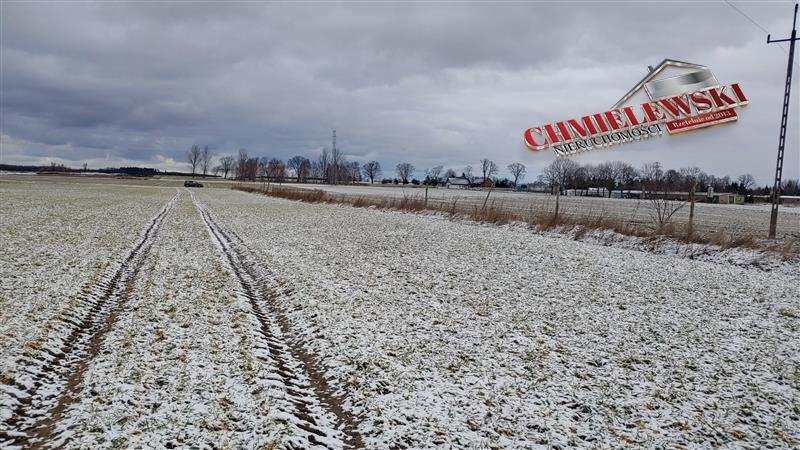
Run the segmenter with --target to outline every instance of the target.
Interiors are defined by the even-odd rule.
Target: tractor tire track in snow
[[[4,406],[8,408],[0,418],[0,447],[11,446],[27,448],[41,448],[58,447],[64,444],[56,425],[67,408],[76,401],[85,372],[92,360],[99,352],[103,338],[113,327],[132,291],[137,276],[152,245],[162,222],[180,196],[178,191],[173,197],[150,222],[135,246],[128,254],[118,268],[106,270],[97,281],[89,281],[77,296],[75,304],[57,318],[55,326],[42,342],[28,347],[25,354],[18,360],[19,368],[13,380],[0,380],[0,393]]]
[[[278,418],[289,428],[290,435],[287,449],[324,449],[363,448],[364,444],[357,430],[357,423],[354,417],[342,407],[342,399],[335,394],[313,356],[297,342],[291,339],[292,334],[287,320],[277,300],[287,293],[271,285],[264,275],[260,275],[256,265],[248,262],[242,246],[219,227],[203,204],[190,192],[193,200],[212,238],[220,249],[225,263],[236,278],[240,288],[239,294],[246,300],[251,313],[258,323],[258,334],[265,344],[263,350],[254,355],[274,370],[275,377],[270,378],[280,395],[273,399],[279,412]]]

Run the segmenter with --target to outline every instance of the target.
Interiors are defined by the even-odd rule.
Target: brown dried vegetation
[[[800,239],[790,239],[784,242],[760,240],[751,235],[735,235],[719,230],[713,233],[702,234],[695,231],[690,233],[686,226],[668,222],[664,223],[638,224],[616,218],[609,217],[601,212],[593,217],[577,217],[545,211],[532,211],[528,214],[522,214],[492,203],[481,207],[474,205],[458,205],[456,200],[448,204],[430,203],[419,197],[405,196],[400,198],[361,196],[355,198],[326,192],[319,189],[303,189],[273,186],[265,188],[237,185],[232,188],[237,190],[310,203],[344,204],[360,208],[375,208],[411,212],[420,212],[427,211],[447,214],[453,219],[467,219],[477,222],[501,225],[513,223],[527,223],[530,227],[540,231],[553,230],[567,233],[572,232],[574,239],[579,240],[593,230],[611,230],[622,235],[653,239],[667,237],[681,242],[717,246],[724,249],[743,248],[763,251],[778,255],[785,260],[791,260],[800,256]]]

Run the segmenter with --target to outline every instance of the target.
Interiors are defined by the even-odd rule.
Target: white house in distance
[[[470,187],[470,183],[468,179],[460,177],[448,177],[446,184],[447,189],[467,189]]]

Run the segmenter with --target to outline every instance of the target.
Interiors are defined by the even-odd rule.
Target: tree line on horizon
[[[417,168],[409,162],[398,163],[395,167],[396,178],[381,178],[384,172],[380,162],[374,160],[363,163],[356,161],[348,161],[345,155],[338,149],[329,150],[325,147],[315,160],[299,155],[291,157],[285,162],[278,158],[258,157],[250,156],[246,149],[239,149],[237,157],[224,155],[219,158],[218,164],[212,166],[213,156],[207,146],[192,145],[187,154],[187,161],[191,169],[191,176],[201,175],[207,176],[211,174],[225,178],[231,176],[235,179],[243,181],[255,181],[261,179],[266,179],[277,182],[287,181],[306,182],[311,180],[331,184],[349,184],[366,181],[372,184],[377,180],[382,183],[439,185],[449,178],[460,177],[454,169],[446,169],[440,165],[425,170],[425,179],[421,181],[412,177]],[[509,164],[507,168],[513,177],[513,181],[507,179],[499,180],[495,176],[498,172],[498,165],[487,158],[480,160],[481,179],[492,179],[496,182],[506,181],[515,187],[526,173],[526,167],[520,163]],[[472,182],[477,178],[471,165],[467,165],[460,176]]]
[[[710,187],[716,192],[735,192],[741,194],[770,194],[771,186],[758,187],[752,174],[742,174],[735,178],[709,174],[696,167],[686,167],[679,169],[664,168],[660,162],[647,163],[638,169],[625,161],[609,161],[596,164],[580,164],[568,158],[558,158],[552,161],[533,182],[521,184],[528,171],[524,164],[516,162],[506,167],[512,178],[498,178],[499,166],[488,158],[482,158],[476,168],[467,164],[461,172],[440,165],[425,169],[423,179],[412,178],[417,168],[410,162],[397,163],[394,170],[395,177],[382,178],[384,172],[380,163],[374,160],[363,163],[348,160],[340,150],[324,148],[318,158],[312,159],[299,155],[294,156],[285,161],[275,158],[249,156],[247,149],[240,149],[237,156],[222,155],[216,165],[212,164],[213,156],[207,146],[193,145],[186,154],[193,176],[209,174],[244,181],[267,180],[277,182],[315,182],[331,184],[350,184],[363,182],[389,184],[407,184],[433,186],[442,185],[452,178],[465,178],[471,185],[486,180],[492,180],[492,186],[500,188],[557,189],[561,192],[569,189],[584,190],[601,187],[609,197],[613,191],[641,189],[647,184],[657,182],[659,189],[667,191],[705,191]],[[791,179],[782,182],[782,195],[800,195],[800,182]]]
[[[596,164],[580,164],[570,159],[561,157],[554,160],[544,169],[538,179],[540,185],[552,190],[558,189],[562,194],[565,190],[586,190],[592,188],[604,188],[606,194],[610,197],[612,192],[630,190],[647,190],[697,192],[707,191],[710,187],[716,193],[726,192],[744,195],[770,195],[772,186],[757,187],[755,178],[749,173],[742,174],[733,179],[729,176],[718,176],[706,173],[696,166],[685,167],[678,169],[666,168],[659,162],[646,163],[639,169],[624,161],[609,161]],[[781,190],[782,195],[800,195],[800,184],[796,178],[782,181]]]

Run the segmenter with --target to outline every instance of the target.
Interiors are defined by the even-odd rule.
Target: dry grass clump
[[[467,214],[467,218],[474,221],[502,225],[518,221],[521,221],[522,218],[518,215],[508,210],[502,208],[498,208],[493,206],[481,208],[473,206],[472,210]]]
[[[365,196],[352,197],[344,196],[336,196],[319,189],[302,189],[277,186],[268,186],[264,188],[237,185],[232,188],[237,190],[310,203],[344,204],[360,208],[375,208],[411,212],[431,211],[448,214],[452,219],[466,219],[478,222],[501,225],[513,223],[527,223],[530,227],[541,231],[556,230],[573,233],[573,238],[578,241],[594,230],[610,230],[625,236],[634,236],[647,239],[666,237],[682,242],[716,246],[724,249],[743,248],[764,251],[777,254],[787,261],[800,256],[800,239],[791,239],[786,242],[776,242],[760,240],[751,235],[735,235],[721,230],[705,234],[691,230],[685,225],[679,225],[669,221],[649,224],[634,223],[623,219],[609,217],[603,212],[590,216],[576,216],[563,213],[557,214],[550,211],[532,212],[526,215],[504,208],[502,204],[498,206],[484,202],[483,207],[458,205],[457,200],[448,203],[430,202],[419,197],[407,196],[400,198],[392,198]]]
[[[591,231],[598,230],[610,230],[623,235],[642,237],[651,237],[657,235],[661,235],[645,228],[637,226],[622,219],[609,217],[602,215],[598,215],[594,217],[576,217],[563,214],[545,213],[533,215],[528,221],[529,225],[540,230],[548,230],[559,229],[573,232],[575,240],[579,240]]]
[[[394,209],[402,211],[409,211],[416,212],[421,211],[427,209],[424,201],[415,197],[404,196],[404,197],[393,202],[387,207],[390,209]]]
[[[311,203],[332,202],[333,198],[324,191],[317,189],[294,189],[279,187],[261,188],[250,186],[234,186],[233,189],[253,193],[257,193],[293,200]]]
[[[368,198],[363,197],[359,197],[352,201],[352,206],[359,208],[363,208],[373,206],[372,202],[370,202]]]

